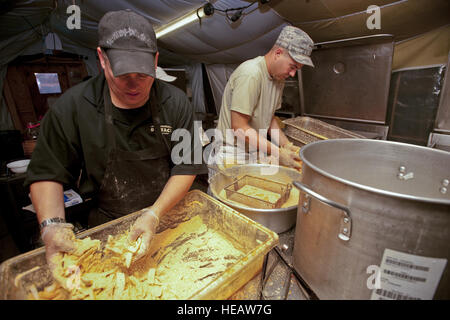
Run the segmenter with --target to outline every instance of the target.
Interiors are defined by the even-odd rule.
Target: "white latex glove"
[[[258,163],[263,164],[277,164],[277,161],[275,157],[268,155],[262,155],[264,156],[260,156],[258,160]]]
[[[298,153],[300,149],[300,147],[296,146],[291,142],[286,143],[283,147],[284,148],[292,151]]]
[[[290,167],[298,169],[301,168],[300,164],[296,161],[300,161],[300,158],[298,152],[293,151],[289,149],[283,147],[279,149],[279,163],[284,166]]]
[[[133,260],[134,261],[138,260],[147,254],[150,247],[151,240],[153,239],[154,235],[159,224],[159,219],[152,209],[143,209],[144,212],[141,215],[135,222],[131,228],[128,238],[128,242],[134,242],[141,236],[141,243],[139,248]]]
[[[52,273],[54,272],[55,266],[53,260],[56,255],[65,252],[70,253],[75,251],[76,247],[75,242],[75,235],[73,231],[73,225],[69,223],[59,223],[57,224],[52,224],[47,226],[42,230],[41,237],[45,245],[46,253],[46,257],[47,263]]]

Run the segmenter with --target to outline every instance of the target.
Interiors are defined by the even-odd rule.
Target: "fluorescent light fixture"
[[[156,36],[157,39],[165,35],[191,23],[206,16],[211,16],[214,12],[214,8],[209,2],[202,7],[175,20],[155,30]]]

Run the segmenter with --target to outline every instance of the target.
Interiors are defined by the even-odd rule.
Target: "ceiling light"
[[[214,12],[214,7],[209,2],[202,7],[175,20],[155,30],[156,36],[157,39],[167,34],[199,19],[199,20],[205,16],[211,16]]]

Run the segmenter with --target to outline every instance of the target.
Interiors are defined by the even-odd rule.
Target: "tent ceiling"
[[[370,35],[381,33],[394,35],[397,42],[432,30],[450,23],[450,2],[446,0],[435,0],[431,1],[421,0],[347,0],[343,1],[325,0],[314,1],[310,0],[287,0],[274,2],[272,8],[291,23],[303,29],[310,34],[315,42],[319,42]],[[380,7],[381,16],[381,30],[368,30],[366,22],[370,15],[366,11],[370,5],[376,5]]]
[[[410,38],[450,23],[450,5],[448,0],[307,0],[272,0],[266,5],[256,4],[246,10],[244,16],[235,23],[231,23],[222,12],[216,11],[213,16],[202,19],[202,24],[194,23],[162,38],[158,42],[164,53],[171,52],[167,60],[161,54],[161,62],[171,63],[188,59],[209,63],[236,63],[266,52],[274,42],[280,30],[284,25],[293,24],[300,27],[310,34],[314,42],[320,42],[382,33],[394,35],[396,41]],[[29,0],[14,2],[14,8],[0,16],[0,38],[1,42],[14,35],[30,31],[32,25],[36,32],[44,35],[50,31],[58,33],[60,37],[78,45],[94,49],[97,43],[97,23],[106,11],[129,8],[143,14],[156,26],[163,25],[203,5],[205,0],[170,0],[158,1],[138,0],[134,1],[118,0],[104,1],[78,0],[74,3],[80,6],[82,15],[81,30],[69,30],[66,26],[67,13],[66,9],[73,1],[58,1]],[[369,30],[366,26],[366,21],[369,16],[366,12],[367,7],[374,4],[381,7],[381,30]],[[230,0],[211,1],[215,8],[224,9],[248,5],[252,1]],[[12,1],[2,1],[7,4]]]

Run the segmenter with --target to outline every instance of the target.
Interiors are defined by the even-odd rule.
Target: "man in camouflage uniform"
[[[267,54],[244,62],[233,72],[224,90],[217,130],[221,132],[224,141],[216,140],[212,157],[216,164],[220,167],[229,163],[257,162],[257,151],[262,150],[271,160],[284,166],[298,168],[300,164],[294,160],[299,160],[298,149],[289,141],[281,130],[274,116],[275,111],[281,107],[282,97],[285,80],[289,77],[294,77],[296,72],[304,65],[314,67],[310,57],[314,45],[312,39],[301,29],[291,26],[286,26],[282,30],[275,44]],[[276,129],[279,137],[271,136],[271,142],[267,141],[266,136],[262,135],[260,129],[267,130]],[[238,139],[247,141],[245,149],[239,148],[243,143],[237,143]],[[216,173],[210,170],[210,177]],[[234,130],[230,136],[230,129]]]

